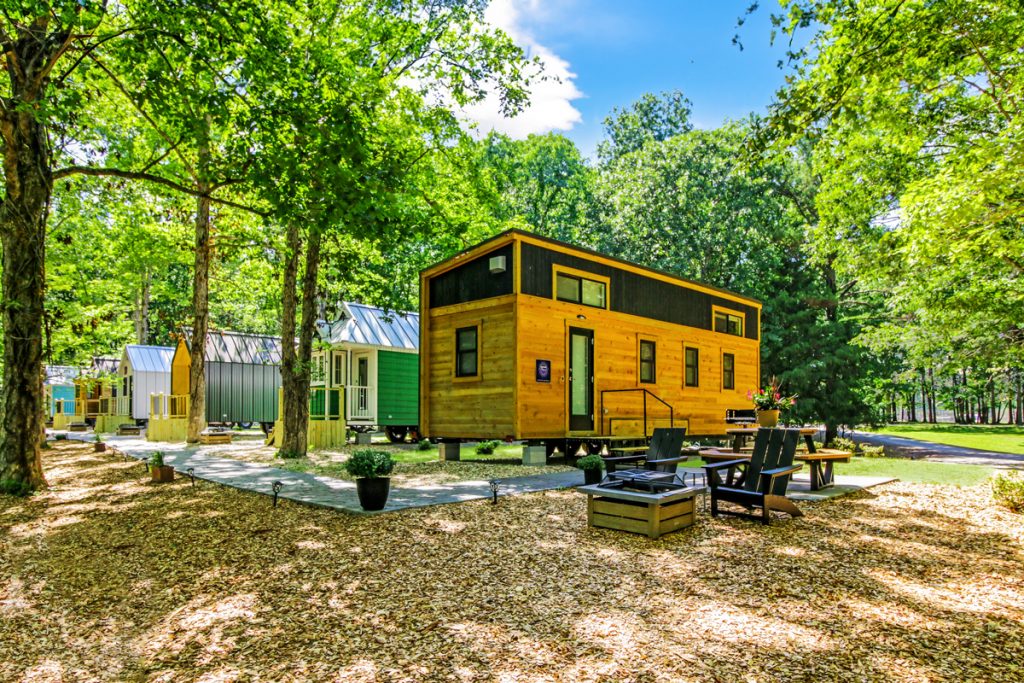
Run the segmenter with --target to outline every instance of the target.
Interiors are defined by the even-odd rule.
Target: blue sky
[[[737,32],[736,21],[752,0],[618,0],[493,0],[487,19],[507,32],[530,53],[541,56],[551,72],[560,75],[562,83],[538,83],[530,110],[513,121],[504,121],[484,106],[469,114],[485,130],[493,128],[517,137],[554,130],[571,137],[586,155],[591,157],[602,134],[602,121],[613,107],[626,107],[644,93],[680,89],[692,101],[694,125],[705,128],[716,127],[726,120],[741,118],[752,111],[763,113],[785,75],[775,64],[784,56],[785,44],[770,45],[770,12],[778,8],[775,2],[761,2],[761,8],[738,29],[745,49],[734,46],[731,39]]]

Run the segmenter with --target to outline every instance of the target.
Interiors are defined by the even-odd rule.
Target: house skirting
[[[347,422],[343,419],[336,420],[309,420],[307,430],[307,439],[310,448],[315,449],[337,447],[345,445],[347,441]],[[284,427],[282,419],[275,422],[273,446],[280,448],[283,442]]]
[[[148,423],[146,431],[146,440],[151,441],[180,442],[186,441],[187,433],[187,418],[169,418],[155,419],[151,418]]]

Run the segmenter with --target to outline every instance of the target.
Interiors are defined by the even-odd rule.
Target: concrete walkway
[[[195,478],[272,496],[272,484],[279,480],[282,484],[279,498],[305,504],[356,513],[364,513],[359,504],[354,482],[307,473],[291,471],[216,455],[228,449],[248,450],[260,446],[262,441],[251,439],[240,440],[229,446],[187,446],[182,443],[154,443],[139,437],[110,435],[103,437],[109,448],[138,460],[147,460],[156,451],[163,451],[165,464],[175,467],[179,477],[187,476],[187,470],[192,467]],[[392,488],[384,511],[389,511],[491,498],[489,482],[479,481],[466,481],[448,484],[407,489]],[[582,484],[583,473],[574,471],[504,479],[500,483],[499,496],[513,495],[566,488]],[[93,433],[68,433],[68,439],[92,441]]]
[[[857,442],[885,446],[886,454],[914,458],[925,458],[931,461],[1012,469],[1024,469],[1024,455],[1011,454],[935,443],[914,439],[857,431],[852,431],[845,435]]]

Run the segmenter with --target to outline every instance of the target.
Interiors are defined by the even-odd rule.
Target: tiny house
[[[222,331],[210,331],[207,336],[205,352],[206,419],[209,424],[239,424],[245,426],[258,422],[268,431],[278,417],[278,390],[280,386],[281,340],[275,336]],[[171,394],[175,396],[187,396],[190,390],[191,330],[186,330],[180,336],[171,361]]]
[[[129,398],[130,416],[138,422],[145,422],[150,417],[151,394],[169,394],[171,386],[171,362],[175,351],[175,347],[166,347],[128,344],[125,348],[119,367],[119,373],[122,379],[121,394]]]
[[[74,366],[50,366],[44,367],[44,391],[47,414],[47,418],[53,419],[54,429],[65,429],[67,425],[69,416],[74,414],[74,407],[75,391],[74,380],[81,373],[81,368]]]
[[[420,425],[423,435],[447,440],[501,438],[546,442],[649,435],[655,426],[684,426],[690,435],[723,435],[727,410],[750,407],[746,392],[759,384],[760,304],[757,300],[560,242],[513,230],[482,243],[421,272],[420,361]]]
[[[94,356],[89,367],[73,380],[75,391],[75,414],[68,419],[72,422],[85,422],[94,426],[97,432],[115,431],[122,421],[127,418],[129,409],[126,397],[121,390],[118,374],[120,358],[116,356]]]
[[[358,303],[343,303],[340,320],[320,326],[320,339],[325,347],[312,355],[311,387],[344,388],[344,392],[312,392],[311,400],[344,401],[345,420],[350,428],[357,431],[383,430],[391,441],[397,442],[418,434],[419,328],[419,314],[389,311]],[[322,406],[311,406],[311,415],[320,414]],[[331,405],[328,412],[334,415],[340,408]]]

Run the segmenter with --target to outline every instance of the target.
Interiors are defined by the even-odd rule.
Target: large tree
[[[326,240],[351,238],[393,248],[401,241],[424,236],[444,213],[444,203],[431,190],[444,186],[431,172],[433,154],[454,154],[461,132],[448,106],[483,99],[489,86],[496,87],[508,112],[516,110],[526,97],[521,85],[522,52],[504,35],[483,25],[483,1],[422,0],[407,3],[371,2],[342,6],[323,0],[296,4],[287,21],[296,59],[275,62],[275,87],[265,92],[254,120],[255,144],[274,153],[260,155],[256,191],[269,207],[270,219],[285,228],[282,323],[283,455],[300,456],[306,454],[310,363],[317,318],[321,310],[320,275]]]

